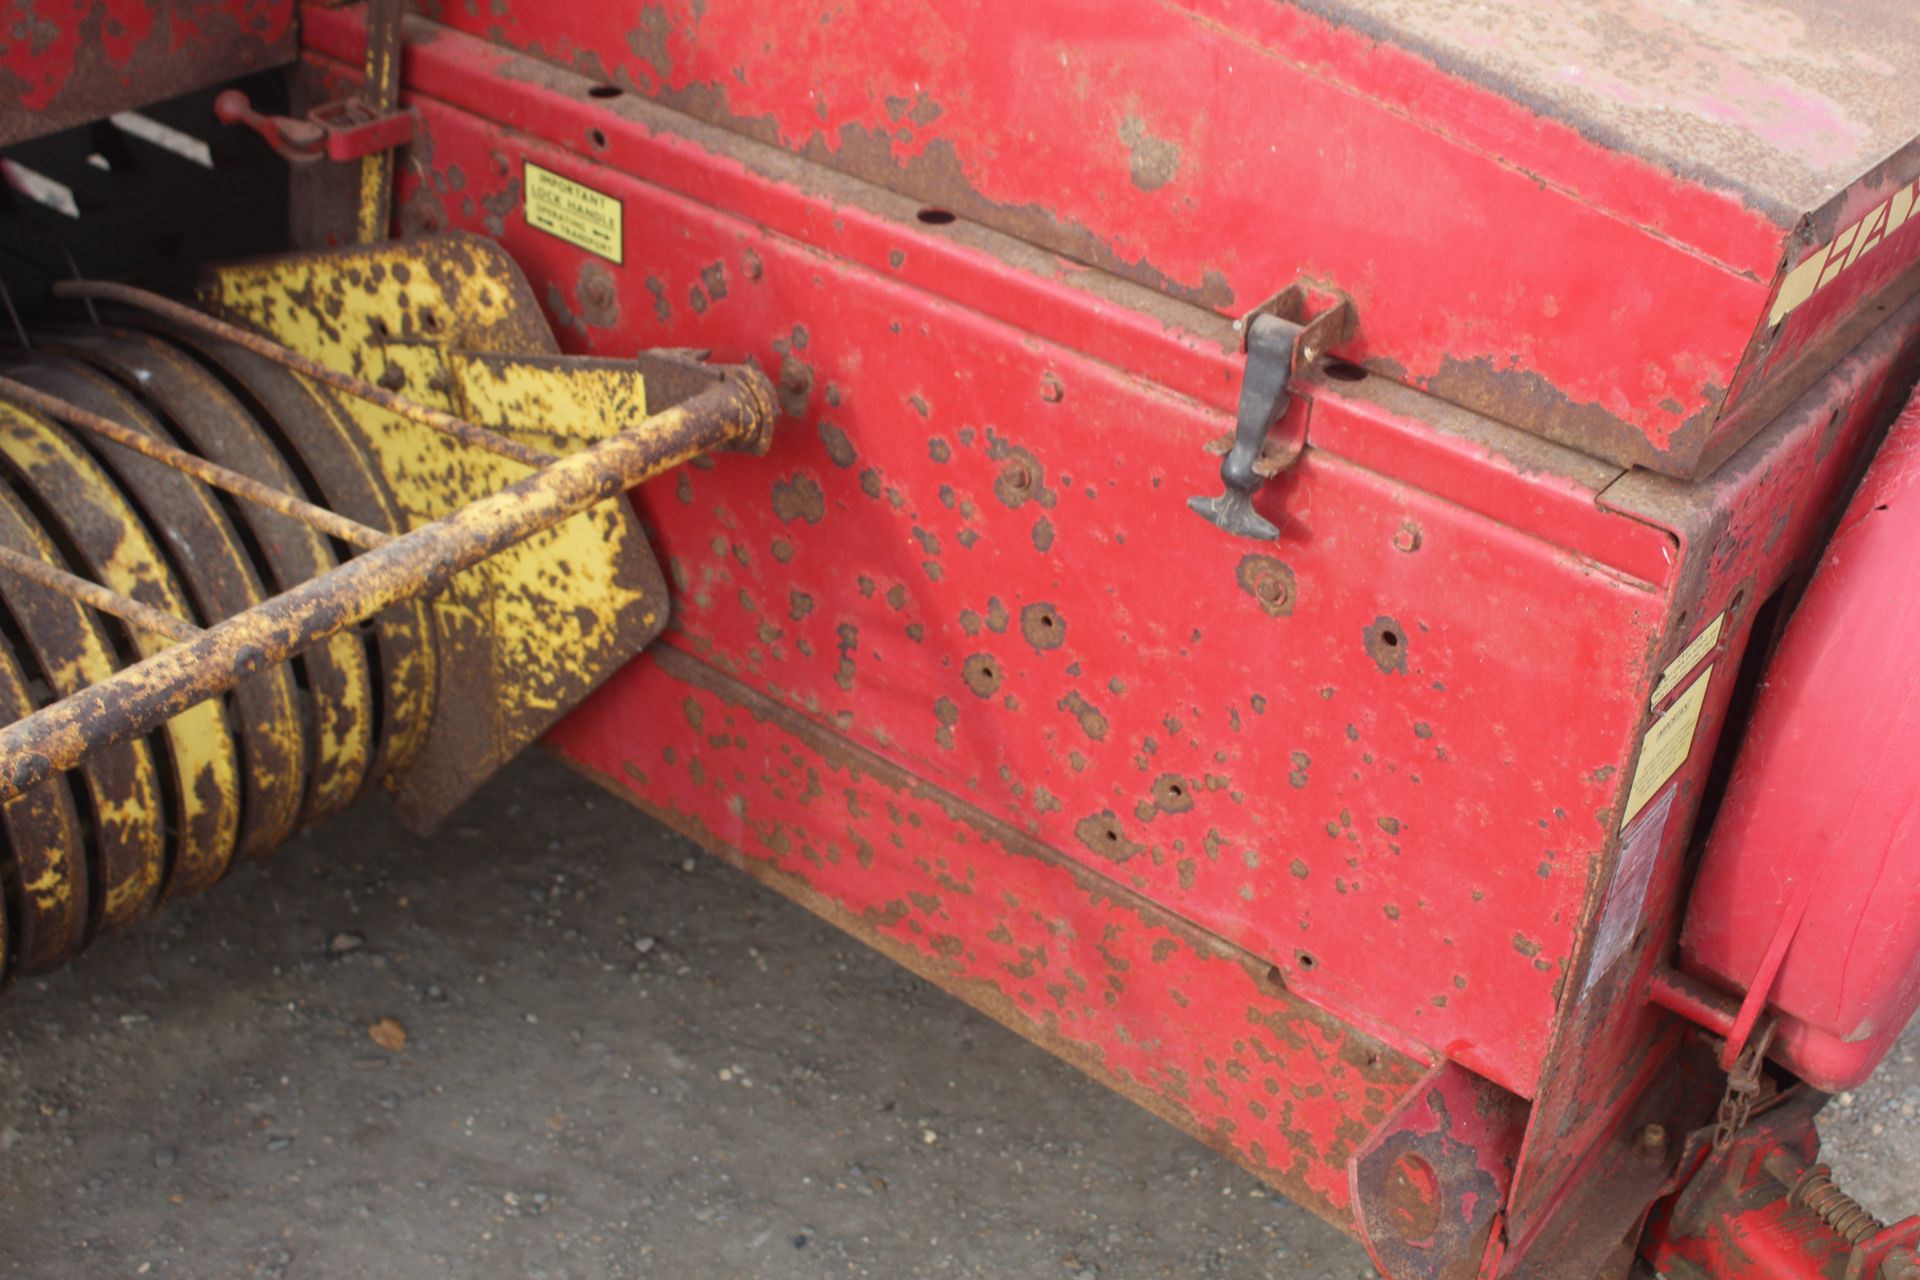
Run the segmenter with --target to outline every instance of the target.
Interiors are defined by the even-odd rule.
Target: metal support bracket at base
[[[1309,319],[1307,290],[1297,283],[1270,298],[1236,324],[1247,359],[1236,418],[1236,428],[1221,466],[1223,493],[1216,497],[1190,497],[1188,506],[1214,526],[1237,536],[1260,540],[1277,539],[1280,529],[1253,509],[1254,494],[1269,479],[1293,465],[1305,447],[1304,432],[1277,450],[1270,446],[1269,436],[1292,402],[1289,388],[1293,378],[1334,344],[1351,338],[1357,324],[1352,301],[1342,297]]]

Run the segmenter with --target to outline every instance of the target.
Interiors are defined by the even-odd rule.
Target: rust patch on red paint
[[[1075,833],[1082,845],[1101,858],[1117,863],[1123,863],[1148,851],[1147,846],[1129,837],[1119,818],[1110,810],[1086,817],[1076,824]]]
[[[805,473],[798,473],[793,476],[775,483],[772,492],[773,511],[784,524],[802,520],[809,524],[819,524],[825,513],[824,495],[820,485],[812,476]]]
[[[1059,649],[1065,642],[1066,622],[1057,607],[1049,603],[1040,602],[1025,606],[1021,613],[1021,631],[1028,643],[1038,651]]]
[[[992,654],[983,652],[970,655],[964,662],[962,668],[962,678],[972,692],[983,699],[990,697],[999,689],[1004,678],[1004,673],[1000,663]]]
[[[1405,629],[1393,618],[1382,614],[1364,629],[1363,637],[1367,653],[1384,674],[1406,674],[1408,667],[1408,641]]]
[[[1296,595],[1295,576],[1290,567],[1275,557],[1259,554],[1248,554],[1241,559],[1236,570],[1236,577],[1241,589],[1253,597],[1267,616],[1282,617],[1292,614]]]

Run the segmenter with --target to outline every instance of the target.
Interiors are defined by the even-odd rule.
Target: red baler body
[[[697,347],[777,374],[787,418],[768,457],[720,459],[647,486],[635,498],[677,592],[672,630],[559,726],[549,744],[609,788],[1206,1141],[1367,1243],[1389,1275],[1605,1275],[1688,1166],[1646,1135],[1701,1130],[1726,1087],[1664,989],[1682,932],[1703,1022],[1725,1025],[1803,877],[1823,877],[1779,981],[1776,1061],[1825,1086],[1856,1080],[1886,1051],[1920,992],[1919,854],[1903,840],[1910,678],[1901,664],[1905,450],[1882,456],[1888,510],[1850,517],[1783,653],[1776,663],[1697,888],[1694,855],[1772,642],[1920,361],[1920,17],[1894,0],[1725,6],[1714,21],[1647,0],[1584,5],[1215,0],[1003,7],[967,2],[434,4],[407,24],[402,80],[415,131],[397,178],[399,232],[476,231],[508,247],[573,352]],[[1358,327],[1299,377],[1278,431],[1306,447],[1257,498],[1278,539],[1237,539],[1195,517],[1186,499],[1215,491],[1247,361],[1234,321],[1294,284],[1318,306],[1350,302]],[[365,9],[309,4],[301,10],[302,83],[315,102],[355,91]],[[1830,712],[1871,707],[1869,743],[1849,743]],[[1871,771],[1872,811],[1824,804]],[[1417,1183],[1425,1228],[1385,1203]],[[1783,773],[1807,783],[1781,822]]]

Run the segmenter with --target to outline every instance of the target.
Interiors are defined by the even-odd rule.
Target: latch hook
[[[1191,497],[1189,507],[1217,527],[1233,535],[1260,540],[1277,539],[1280,529],[1255,511],[1251,500],[1262,484],[1291,465],[1304,449],[1304,437],[1278,452],[1267,451],[1268,436],[1291,402],[1289,387],[1294,375],[1334,344],[1349,339],[1356,328],[1354,307],[1344,296],[1309,320],[1306,289],[1297,283],[1274,296],[1238,323],[1247,359],[1231,445],[1220,467],[1224,490],[1220,497]]]

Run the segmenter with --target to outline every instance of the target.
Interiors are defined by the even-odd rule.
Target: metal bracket
[[[1220,470],[1224,489],[1220,497],[1191,497],[1188,506],[1203,518],[1228,533],[1257,540],[1277,539],[1279,528],[1253,510],[1252,498],[1264,482],[1293,465],[1305,447],[1304,433],[1275,450],[1268,437],[1291,403],[1289,388],[1294,377],[1336,343],[1349,339],[1357,328],[1354,305],[1344,296],[1309,319],[1306,287],[1295,284],[1273,296],[1236,323],[1247,359],[1237,413],[1236,428]]]

